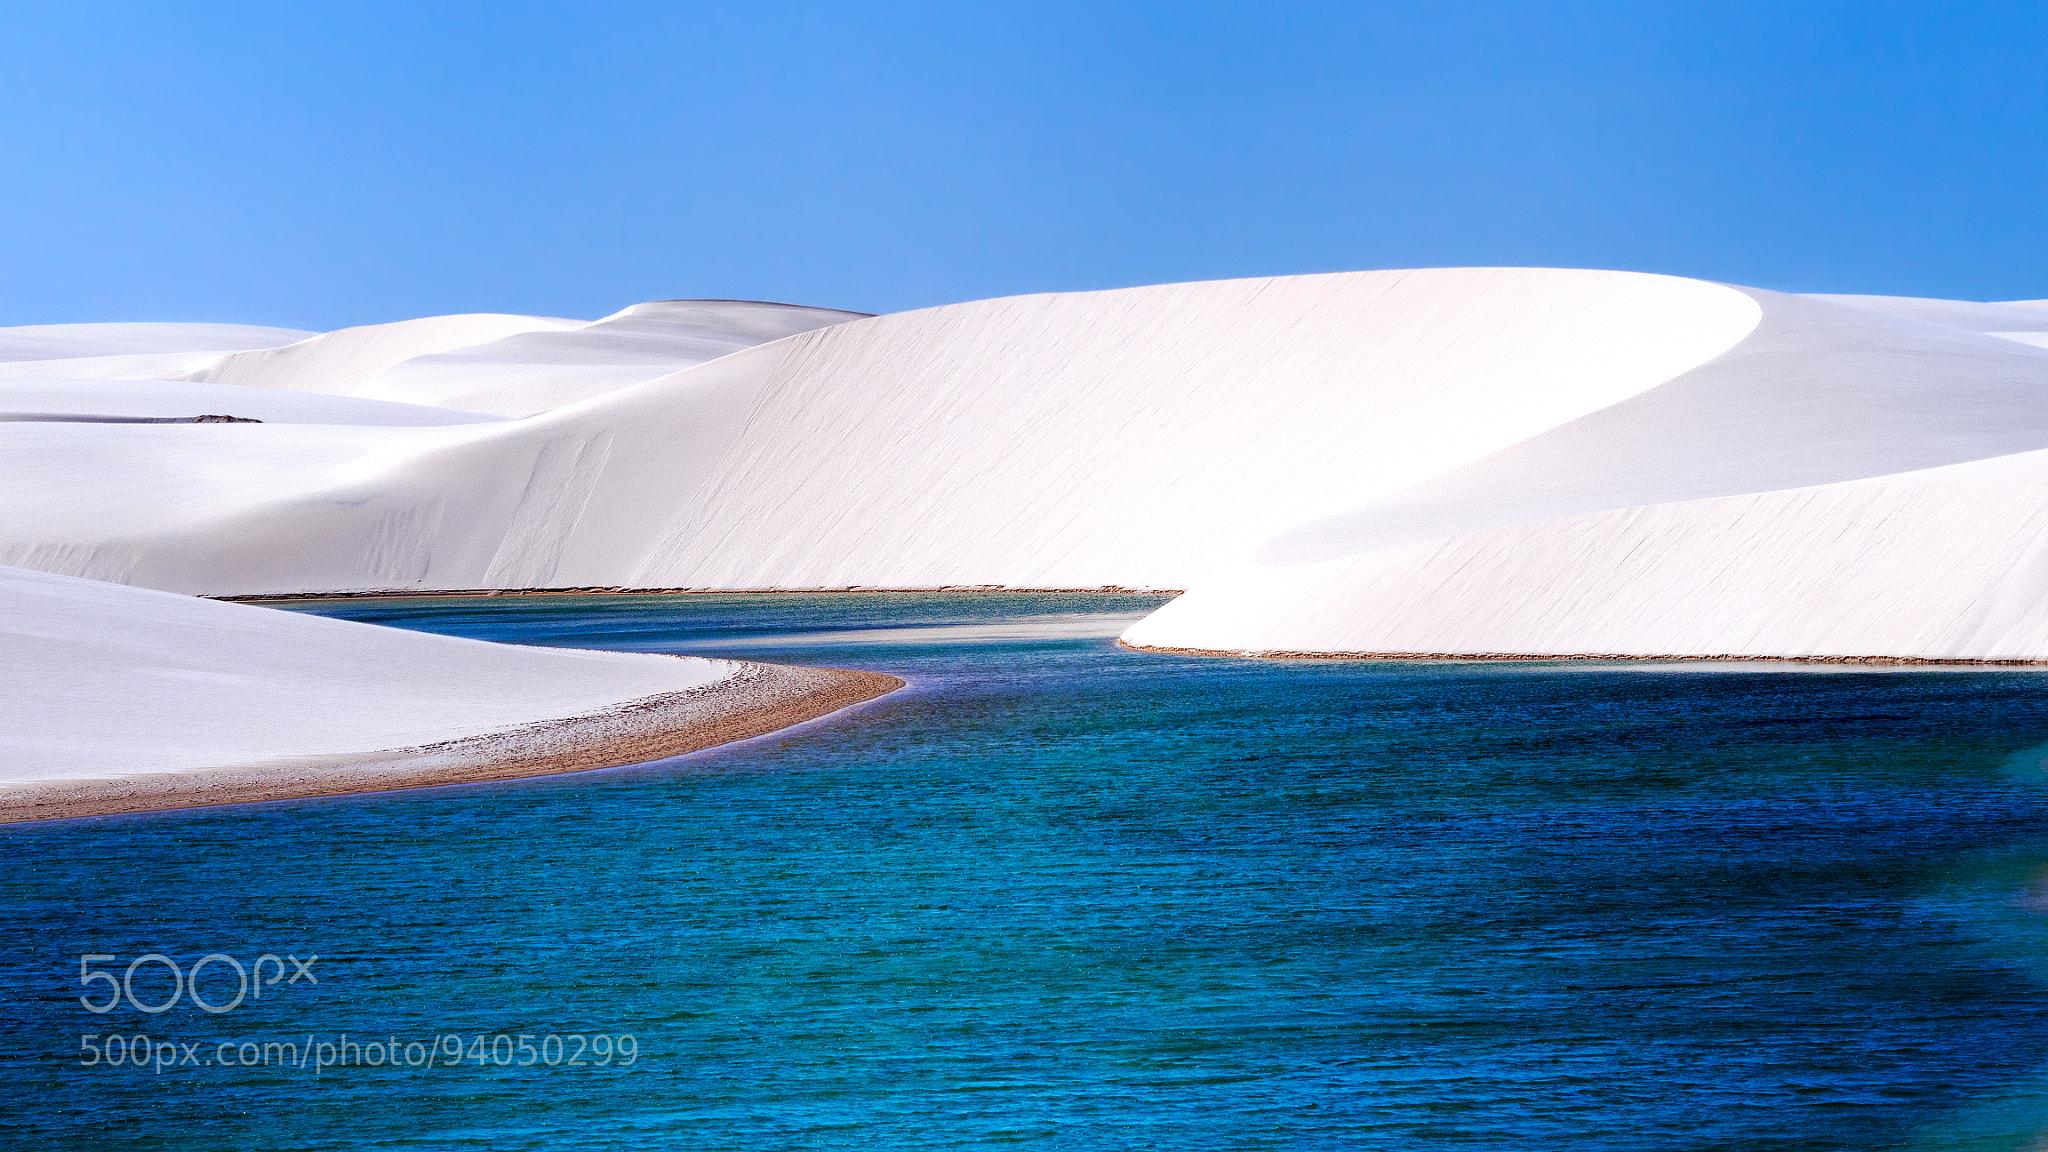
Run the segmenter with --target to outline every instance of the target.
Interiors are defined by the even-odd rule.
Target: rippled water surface
[[[740,655],[886,669],[913,681],[896,696],[780,736],[644,768],[465,788],[0,829],[0,1147],[917,1148],[1033,1144],[1082,1148],[2024,1148],[2048,1122],[2048,884],[2035,891],[2048,856],[2048,677],[2033,673],[1244,662],[1130,654],[1109,640],[1149,599],[901,596],[427,600],[304,606],[354,618],[509,641]],[[81,1067],[81,1037],[138,1034],[209,1059],[220,1043],[390,1040],[444,1049],[446,1037],[633,1036],[633,1065],[467,1062],[455,1067]],[[88,1013],[78,1005],[81,954],[172,957],[314,955],[318,983],[278,984],[230,1012]],[[154,964],[133,981],[146,1001],[172,987]],[[232,995],[232,972],[214,964],[207,997]]]

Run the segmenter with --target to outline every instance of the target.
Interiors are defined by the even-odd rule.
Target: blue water
[[[2048,771],[2048,677],[2030,673],[1249,662],[1159,657],[1117,650],[1107,638],[1153,602],[1140,598],[872,596],[531,599],[328,604],[318,611],[452,633],[537,643],[734,654],[884,669],[910,678],[908,691],[792,732],[658,766],[485,786],[0,829],[0,1147],[565,1148],[1727,1148],[2021,1147],[2048,1126]],[[81,1036],[142,1033],[172,1045],[305,1039],[579,1035],[634,1038],[634,1062],[428,1067],[81,1067]],[[201,957],[317,954],[318,984],[282,985],[230,1012],[88,1013],[78,1005],[81,953]],[[169,977],[152,967],[134,979],[145,1001],[168,995]]]

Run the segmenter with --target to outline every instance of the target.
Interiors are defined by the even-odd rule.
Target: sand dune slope
[[[738,354],[557,419],[615,428],[612,456],[625,466],[659,458],[653,443],[625,441],[641,428],[688,428],[692,452],[622,483],[596,483],[560,567],[576,581],[624,569],[629,582],[661,586],[891,586],[1190,587],[1217,563],[1283,525],[1406,485],[1652,387],[1727,349],[1751,329],[1758,311],[1744,295],[1701,282],[1624,274],[1481,269],[1291,277],[981,301],[845,324]],[[634,522],[660,525],[637,556],[613,545]]]
[[[1752,290],[1764,313],[1756,331],[1725,354],[1661,386],[1408,489],[1279,533],[1236,571],[1208,583],[1125,633],[1131,645],[1194,650],[1391,654],[1770,656],[1798,658],[2048,659],[2048,636],[2033,605],[2048,603],[2048,572],[2037,560],[2043,448],[2048,448],[2048,351],[2002,335],[2028,323],[2048,331],[2048,310],[2022,305],[1869,298],[1803,298]]]
[[[1320,563],[1255,567],[1194,590],[1126,631],[1123,640],[1134,646],[1214,652],[1476,656],[1753,657],[1811,659],[2037,662],[2048,655],[2048,452],[2031,453],[1816,487],[1629,508],[1555,520],[1529,520],[1449,538],[1391,545]]]
[[[1421,484],[1334,517],[1285,531],[1261,555],[1280,562],[1323,559],[1387,543],[1452,535],[1517,520],[1550,518],[1603,509],[1804,486],[1906,471],[2048,447],[2048,351],[1967,330],[1801,297],[1752,290],[1764,317],[1750,336],[1718,358],[1657,387]]]

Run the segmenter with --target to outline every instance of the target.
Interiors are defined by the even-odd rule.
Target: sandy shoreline
[[[960,595],[1112,595],[1179,596],[1184,590],[1111,586],[1064,587],[1035,587],[988,585],[892,587],[851,586],[832,588],[639,588],[612,586],[591,586],[521,589],[431,590],[414,589],[210,596],[206,599],[245,604],[294,603],[329,601],[463,598],[689,596],[825,596]]]
[[[112,778],[44,781],[0,786],[0,824],[370,792],[555,774],[637,764],[763,735],[882,696],[905,684],[900,678],[874,672],[748,663],[733,677],[704,687],[639,699],[604,711],[530,724],[445,742],[352,755],[312,756],[202,770],[137,774]]]
[[[1180,656],[1312,661],[1441,662],[1531,663],[1538,662],[1698,663],[1770,663],[1884,667],[2037,668],[2048,666],[2048,660],[1943,658],[1880,656],[1803,656],[1719,654],[1646,654],[1578,653],[1540,654],[1470,652],[1329,652],[1285,650],[1257,651],[1151,646],[1117,640],[1118,646],[1134,652]]]

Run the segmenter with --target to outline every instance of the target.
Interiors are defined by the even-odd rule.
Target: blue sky
[[[883,311],[1006,293],[1275,273],[1445,264],[1544,264],[1660,270],[1780,288],[2006,298],[2048,294],[2048,5],[1830,4],[866,4],[837,5],[205,5],[8,5],[0,27],[0,324],[106,319],[215,319],[327,327],[437,312],[491,310],[592,317],[639,299],[682,296],[761,297]]]

